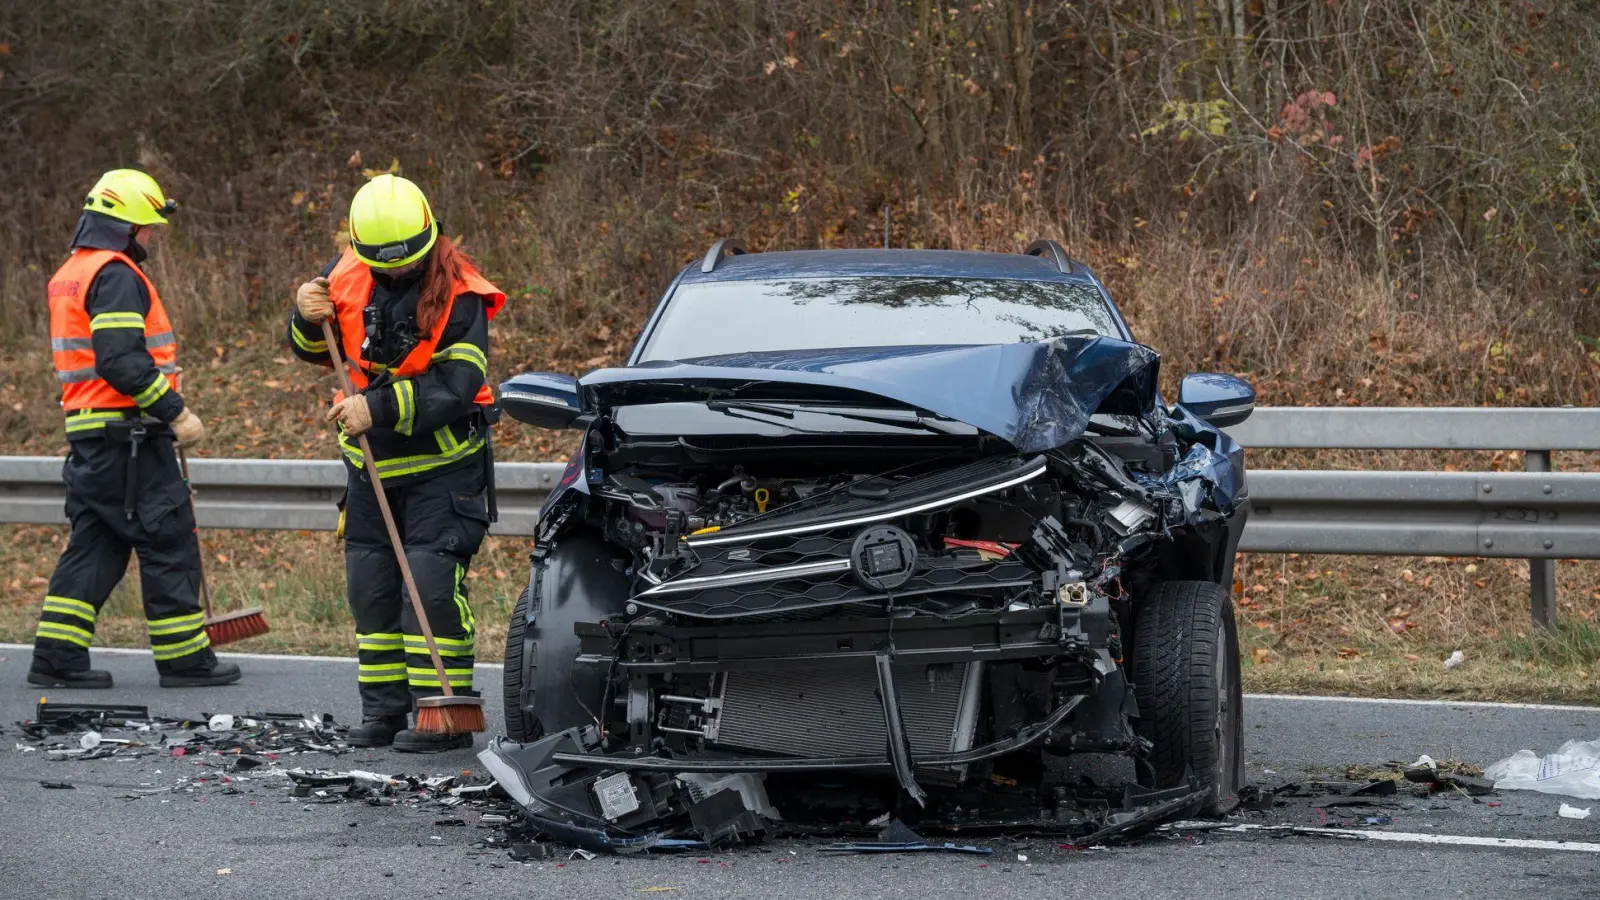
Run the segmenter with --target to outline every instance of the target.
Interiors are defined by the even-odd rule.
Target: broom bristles
[[[268,633],[271,629],[260,607],[235,611],[207,620],[205,624],[205,629],[212,645],[232,643]]]
[[[416,731],[427,734],[445,734],[478,733],[486,730],[486,722],[481,698],[461,696],[432,696],[418,699],[416,703]]]

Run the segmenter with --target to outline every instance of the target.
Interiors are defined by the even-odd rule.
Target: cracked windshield
[[[862,277],[748,281],[683,285],[669,303],[643,351],[640,361],[688,359],[744,352],[852,347],[993,344],[1043,340],[1076,332],[1116,335],[1116,326],[1099,292],[1092,285],[981,279],[889,277]]]

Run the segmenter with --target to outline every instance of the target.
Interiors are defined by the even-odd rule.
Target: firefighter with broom
[[[71,243],[71,255],[48,283],[52,355],[70,449],[63,468],[71,535],[47,586],[27,683],[52,688],[111,688],[111,674],[90,668],[89,650],[99,612],[125,573],[131,552],[137,554],[147,626],[161,687],[216,686],[239,681],[239,666],[216,659],[200,605],[201,557],[188,490],[174,445],[192,446],[203,440],[206,429],[178,391],[176,339],[157,289],[141,267],[154,226],[165,225],[177,208],[148,173],[129,169],[107,171],[88,194]]]
[[[350,247],[297,291],[288,337],[298,358],[338,370],[345,386],[326,417],[337,422],[339,447],[350,471],[342,513],[348,599],[355,620],[363,720],[347,737],[355,745],[425,753],[472,746],[472,732],[484,730],[481,702],[473,688],[476,626],[468,600],[467,572],[494,518],[490,430],[498,415],[487,381],[488,322],[504,307],[505,295],[481,275],[441,229],[423,192],[409,180],[385,173],[356,192],[349,211]],[[415,708],[417,722],[410,728],[406,715]]]

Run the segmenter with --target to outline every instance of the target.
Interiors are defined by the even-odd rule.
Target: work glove
[[[337,401],[327,414],[327,421],[338,421],[346,433],[353,437],[363,434],[372,427],[372,417],[367,398],[359,394]]]
[[[321,322],[333,314],[333,305],[328,290],[328,283],[325,278],[319,277],[301,285],[297,290],[296,301],[296,308],[301,317],[307,321],[314,324]]]
[[[178,443],[186,447],[196,446],[203,442],[206,436],[206,431],[201,419],[186,407],[178,417],[170,423],[170,427]]]

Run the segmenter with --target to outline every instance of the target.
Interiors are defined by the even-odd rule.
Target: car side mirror
[[[1199,418],[1218,428],[1224,428],[1240,424],[1250,416],[1255,407],[1256,393],[1249,383],[1235,376],[1217,373],[1194,373],[1184,376],[1180,384],[1178,403]]]
[[[528,373],[515,376],[501,384],[499,401],[505,410],[512,418],[529,425],[556,430],[581,427],[582,421],[588,419],[582,413],[578,381],[572,376],[556,373]]]

